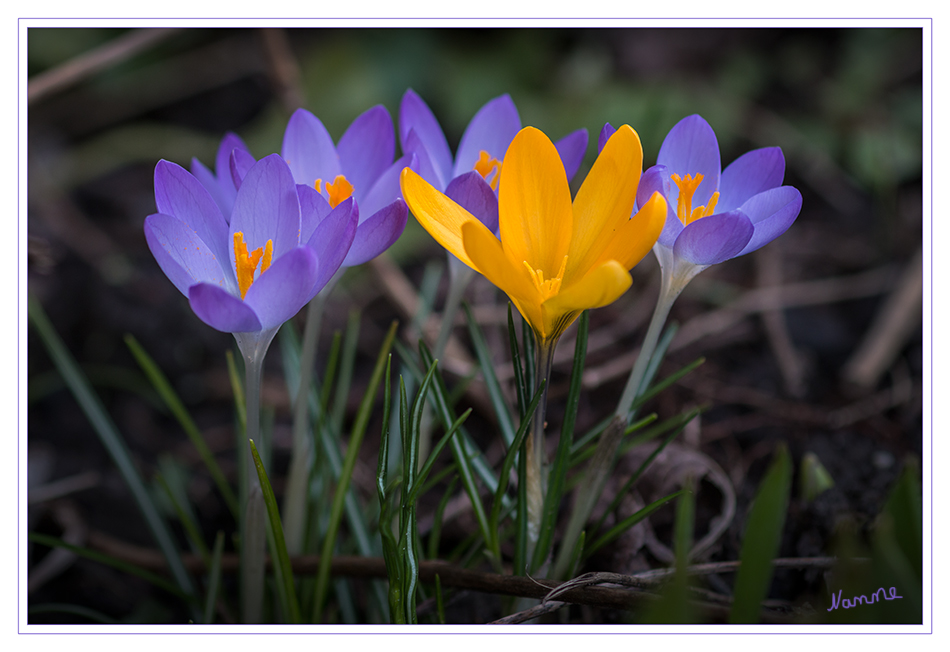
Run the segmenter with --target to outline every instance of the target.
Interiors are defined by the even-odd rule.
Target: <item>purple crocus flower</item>
[[[144,229],[148,245],[164,273],[185,296],[200,319],[217,330],[234,333],[246,357],[253,353],[245,347],[265,348],[281,324],[295,315],[330,279],[341,265],[356,234],[357,213],[353,200],[342,201],[333,211],[324,210],[315,190],[295,185],[289,166],[275,153],[256,162],[247,170],[234,197],[230,221],[226,220],[214,198],[198,179],[179,166],[164,160],[157,163],[154,178],[157,213],[147,216]]]
[[[251,165],[255,161],[243,140],[237,135],[232,132],[227,132],[220,144],[216,155],[214,173],[197,159],[193,158],[191,164],[191,172],[209,192],[217,204],[225,220],[229,222],[239,184],[235,182],[232,172],[231,160],[233,151],[239,150],[238,155],[250,160]]]
[[[762,148],[745,153],[722,171],[717,139],[710,125],[700,115],[692,115],[682,120],[673,127],[662,144],[656,165],[644,172],[638,188],[638,203],[642,204],[657,190],[667,199],[668,209],[667,221],[654,249],[663,270],[680,290],[694,276],[707,267],[753,251],[769,243],[787,230],[798,216],[802,203],[801,193],[792,186],[781,186],[786,163],[779,147]],[[613,131],[608,123],[601,135],[602,140]]]
[[[285,131],[281,154],[289,166],[296,183],[315,189],[321,199],[313,198],[313,202],[325,201],[331,209],[352,195],[358,208],[359,224],[354,241],[343,263],[344,268],[361,264],[379,255],[398,239],[407,224],[408,210],[401,198],[398,175],[404,167],[416,167],[415,158],[410,152],[394,163],[395,140],[393,123],[387,110],[379,104],[356,118],[335,146],[323,123],[309,111],[300,108],[291,116]]]
[[[490,100],[473,117],[463,134],[455,157],[453,158],[443,131],[428,106],[411,88],[403,96],[400,107],[399,126],[400,140],[403,151],[414,153],[418,159],[418,169],[413,169],[425,180],[480,220],[494,233],[498,230],[497,186],[503,158],[512,140],[522,127],[518,112],[510,96],[506,94]],[[587,129],[581,129],[570,134],[555,144],[564,165],[568,180],[572,179],[582,162],[588,141]]]

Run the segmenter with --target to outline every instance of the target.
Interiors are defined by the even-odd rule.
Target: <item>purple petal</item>
[[[377,105],[357,117],[344,134],[337,145],[337,151],[343,173],[354,187],[354,196],[361,202],[378,177],[392,164],[395,153],[395,140],[393,124],[388,111],[381,105]]]
[[[611,126],[609,122],[604,125],[599,135],[598,142],[598,155],[602,150],[606,143],[616,130],[616,129]]]
[[[784,177],[785,161],[781,148],[771,147],[751,151],[738,158],[723,171],[720,183],[720,197],[717,206],[717,211],[726,212],[737,208],[753,196],[770,189],[780,186]]]
[[[162,160],[156,165],[154,176],[155,197],[158,212],[176,217],[187,225],[211,248],[212,252],[221,261],[228,260],[229,247],[227,245],[228,225],[213,198],[198,180],[177,164]]]
[[[656,191],[665,197],[669,196],[671,183],[669,171],[665,166],[657,165],[646,170],[641,176],[637,191],[637,206],[644,206]],[[665,224],[658,241],[661,245],[671,249],[677,237],[684,228],[668,201],[668,212]]]
[[[425,148],[415,130],[411,130],[405,139],[405,144],[402,146],[405,152],[414,156],[417,163],[417,168],[413,168],[420,176],[438,190],[443,191],[447,185],[449,179],[444,177],[432,160],[427,149]]]
[[[296,185],[301,211],[301,242],[307,242],[319,224],[329,215],[332,210],[327,200],[313,188],[302,184]]]
[[[384,251],[395,242],[404,230],[408,216],[408,209],[403,200],[399,199],[372,215],[358,226],[355,238],[342,266],[350,267],[361,264],[375,257]]]
[[[295,182],[287,165],[280,156],[273,154],[262,159],[251,168],[246,175],[236,198],[230,226],[230,238],[237,232],[242,232],[248,251],[265,246],[268,240],[273,240],[273,260],[277,259],[299,244],[301,227],[300,210]],[[232,245],[230,261],[234,264],[234,253]]]
[[[350,198],[334,208],[326,218],[320,222],[307,243],[316,253],[319,263],[318,270],[311,293],[313,297],[327,284],[342,264],[348,253],[355,237],[358,225],[358,211],[354,200]]]
[[[252,332],[262,330],[261,322],[255,313],[246,303],[236,296],[231,294],[219,286],[207,283],[201,283],[189,287],[188,294],[190,304],[193,310],[200,319],[211,327],[224,332]]]
[[[390,204],[396,199],[400,199],[402,195],[399,179],[403,169],[410,166],[415,172],[418,165],[415,154],[409,154],[402,157],[384,171],[369,190],[359,202],[359,210],[360,214],[367,217],[371,216],[386,206]]]
[[[317,274],[318,262],[316,253],[309,246],[299,246],[292,249],[280,257],[275,259],[272,265],[253,282],[248,290],[244,301],[257,314],[263,329],[277,327],[295,315],[312,297],[311,291]]]
[[[216,161],[215,172],[219,180],[224,178],[229,174],[231,154],[235,150],[239,150],[250,154],[250,150],[241,138],[232,132],[227,132],[221,142],[216,155]]]
[[[209,282],[231,290],[236,286],[229,275],[223,270],[219,261],[207,246],[193,230],[175,217],[162,214],[154,214],[146,217],[144,229],[148,246],[163,272],[182,293],[187,296],[189,287],[199,282]]]
[[[452,177],[458,176],[474,169],[475,164],[479,159],[481,150],[487,152],[490,157],[502,161],[512,140],[521,128],[521,122],[516,108],[510,96],[506,94],[487,102],[473,117],[462,136],[457,153]]]
[[[427,154],[433,170],[440,181],[438,188],[443,188],[451,176],[452,166],[452,156],[445,136],[438,122],[427,105],[411,88],[405,92],[400,105],[399,122],[400,141],[404,153],[414,152],[422,158],[418,148],[421,146]],[[410,143],[408,137],[413,130],[416,135],[417,143]],[[434,180],[426,176],[426,169],[419,172],[428,182],[435,184]]]
[[[203,164],[196,158],[192,158],[191,165],[191,173],[211,195],[217,205],[223,216],[227,220],[232,210],[235,191],[231,182],[226,185],[233,193],[229,195],[226,192],[224,183],[219,182],[214,173]]]
[[[716,214],[696,220],[684,228],[675,241],[673,252],[676,257],[693,264],[706,266],[719,263],[737,255],[749,241],[755,229],[748,217],[739,211],[734,211],[728,213]]]
[[[229,164],[230,178],[235,191],[235,196],[249,170],[256,164],[257,160],[248,152],[244,150],[234,149]]]
[[[668,167],[671,174],[675,173],[682,177],[700,174],[704,177],[692,198],[692,207],[707,205],[713,193],[719,190],[721,166],[718,142],[714,132],[707,122],[698,115],[692,115],[682,120],[674,126],[664,140],[658,155],[657,164]],[[678,188],[674,183],[667,198],[675,206],[679,196]]]
[[[790,186],[783,186],[760,193],[743,204],[739,210],[749,217],[754,226],[754,234],[748,243],[738,255],[743,255],[764,246],[779,236],[787,230],[799,215],[802,204],[802,196],[798,190]]]
[[[557,149],[565,168],[567,175],[568,181],[572,180],[577,172],[584,157],[588,143],[588,133],[586,129],[580,129],[563,138],[555,143]]]
[[[445,194],[456,203],[480,220],[493,234],[498,232],[498,199],[494,192],[489,185],[478,172],[473,171],[454,178],[447,188]]]
[[[298,109],[291,117],[286,128],[282,146],[281,155],[290,167],[296,183],[313,186],[317,178],[332,183],[336,176],[342,173],[339,158],[330,135],[318,118],[305,109]]]

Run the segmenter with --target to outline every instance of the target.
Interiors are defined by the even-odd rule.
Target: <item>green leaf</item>
[[[331,506],[330,519],[321,551],[314,593],[313,623],[320,621],[329,583],[329,572],[336,538],[343,512],[346,497],[358,457],[358,453],[367,428],[378,388],[389,356],[389,352],[396,334],[398,323],[394,321],[385,337],[365,393],[359,407],[353,426],[338,484],[336,488]]]
[[[515,436],[515,431],[508,406],[493,367],[491,352],[481,332],[467,303],[463,302],[463,308],[465,312],[472,341],[483,375],[493,409],[498,419],[500,430],[506,446],[510,446]]]
[[[217,603],[220,585],[221,569],[221,565],[225,540],[224,532],[219,530],[217,533],[214,546],[211,555],[208,583],[203,622],[205,624],[213,624],[215,603]]]
[[[921,489],[916,458],[909,458],[905,463],[898,481],[892,490],[882,511],[889,516],[893,524],[893,532],[900,550],[909,562],[917,578],[922,578],[923,574],[922,512]]]
[[[806,503],[810,503],[820,494],[834,486],[834,482],[827,470],[821,463],[817,455],[811,452],[806,452],[801,461],[800,474],[800,489],[802,498]]]
[[[680,490],[659,499],[653,502],[617,523],[598,539],[590,544],[590,546],[584,550],[584,558],[588,557],[599,549],[613,541],[627,530],[635,525],[672,500],[682,495],[685,490]]]
[[[252,455],[263,495],[264,501],[275,542],[277,561],[275,565],[275,572],[279,575],[284,591],[284,598],[283,602],[287,610],[287,616],[292,624],[299,624],[301,620],[299,606],[294,588],[294,579],[289,557],[287,551],[278,507],[275,496],[265,469],[253,440],[249,440]]]
[[[683,624],[695,622],[695,617],[689,601],[688,571],[689,553],[692,546],[695,508],[695,499],[692,487],[692,480],[688,480],[686,488],[680,492],[674,526],[674,550],[676,557],[676,568],[673,579],[665,588],[659,600],[648,609],[644,622],[650,624]]]
[[[202,435],[165,375],[151,357],[131,334],[125,334],[125,342],[141,368],[187,435],[207,468],[233,516],[238,517],[237,499]]]
[[[172,536],[154,503],[132,460],[129,452],[120,434],[97,397],[80,371],[75,361],[58,336],[38,301],[31,294],[28,299],[28,314],[56,366],[114,462],[130,490],[159,548],[165,557],[174,580],[184,595],[194,597],[194,587],[190,577],[184,566]]]
[[[772,560],[778,555],[782,532],[787,512],[791,484],[792,466],[787,450],[783,444],[779,449],[758,490],[747,521],[740,557],[741,564],[736,577],[734,591],[734,600],[730,616],[730,624],[746,624],[758,622],[762,602],[767,595],[773,572]]]

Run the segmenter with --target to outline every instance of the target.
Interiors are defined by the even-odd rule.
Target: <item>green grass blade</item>
[[[163,400],[165,404],[178,421],[194,446],[213,479],[233,516],[237,517],[238,512],[237,499],[202,435],[181,400],[160,368],[131,334],[125,334],[125,342],[141,368]]]
[[[216,537],[210,560],[207,594],[206,597],[203,622],[205,624],[213,624],[215,606],[217,602],[220,587],[221,567],[225,540],[224,531],[218,531]]]
[[[649,624],[685,624],[694,622],[694,616],[689,599],[689,580],[688,573],[689,553],[692,545],[695,515],[695,499],[691,479],[680,493],[674,522],[674,550],[676,558],[676,566],[673,579],[665,588],[660,599],[648,608],[644,623]]]
[[[275,542],[275,548],[277,559],[275,566],[275,572],[280,576],[284,591],[285,604],[287,609],[287,616],[292,624],[299,624],[301,620],[299,606],[294,588],[294,579],[289,557],[287,551],[276,498],[253,439],[249,441],[252,455],[263,495],[264,502]]]
[[[787,450],[783,444],[779,449],[757,492],[746,526],[740,557],[741,564],[736,576],[734,590],[734,600],[730,616],[730,624],[746,624],[758,622],[762,602],[767,595],[773,572],[772,560],[778,555],[782,532],[787,512],[791,485],[792,464]]]
[[[523,419],[529,399],[529,389],[525,384],[524,371],[521,360],[521,354],[517,339],[514,323],[512,309],[512,305],[509,301],[507,311],[509,342],[510,351],[516,389],[517,393],[519,413]]]
[[[426,480],[433,467],[435,461],[442,450],[453,436],[460,430],[461,426],[467,419],[472,412],[472,408],[469,408],[453,423],[451,427],[442,437],[432,450],[423,466],[419,471],[409,497],[409,502],[414,503],[425,487]]]
[[[343,421],[349,396],[355,362],[360,326],[360,315],[358,310],[350,311],[343,347],[333,405],[330,415],[330,421],[334,432],[341,433]]]
[[[188,573],[183,564],[171,533],[156,507],[132,460],[130,453],[116,427],[86,380],[82,375],[75,361],[57,334],[38,301],[30,295],[28,301],[28,313],[54,363],[126,482],[159,548],[165,557],[175,582],[184,594],[193,598],[194,586]]]
[[[470,308],[467,303],[463,302],[463,308],[465,312],[472,341],[489,395],[493,409],[498,419],[500,430],[506,446],[510,446],[515,437],[515,431],[508,406],[493,367],[491,352],[483,335],[475,320]]]
[[[575,423],[580,400],[589,329],[589,311],[584,310],[579,319],[572,370],[564,417],[555,457],[549,472],[547,491],[545,496],[539,534],[531,564],[531,572],[541,567],[551,550],[567,472],[569,470]]]
[[[700,366],[705,363],[705,357],[699,358],[666,377],[639,395],[633,403],[633,409],[636,410],[646,402],[663,391]]]
[[[141,578],[158,587],[184,600],[192,599],[192,596],[185,593],[177,586],[165,578],[127,562],[97,551],[67,543],[57,538],[42,534],[29,532],[27,536],[29,541],[52,548],[63,548],[77,555]]]
[[[598,539],[590,544],[588,548],[584,550],[584,558],[588,557],[599,549],[613,541],[629,528],[632,527],[650,515],[671,500],[683,494],[682,490],[668,495],[657,500],[617,523]]]
[[[338,484],[333,499],[327,533],[323,543],[314,594],[313,622],[319,622],[329,583],[329,574],[336,537],[342,516],[347,492],[358,457],[358,452],[369,421],[378,388],[389,356],[389,352],[396,334],[398,323],[394,321],[385,338],[355,420],[352,430]]]
[[[164,475],[160,474],[156,474],[156,480],[161,487],[172,506],[179,520],[183,527],[188,538],[201,557],[204,563],[208,564],[210,560],[210,553],[203,539],[200,530],[189,512],[182,504],[174,491],[169,485]]]

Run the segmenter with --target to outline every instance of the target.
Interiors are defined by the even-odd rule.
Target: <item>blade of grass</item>
[[[219,530],[217,533],[213,549],[211,555],[211,560],[209,568],[208,586],[205,604],[203,624],[213,624],[215,606],[217,602],[219,593],[221,572],[221,565],[225,540],[224,532]]]
[[[159,548],[165,557],[174,580],[183,593],[193,599],[195,594],[192,581],[182,562],[180,555],[170,531],[158,511],[132,460],[124,441],[99,400],[80,371],[75,361],[58,336],[38,301],[31,295],[28,299],[28,314],[41,338],[55,365],[60,372],[93,428],[126,482]]]
[[[747,522],[740,555],[740,565],[735,579],[734,598],[729,620],[731,624],[758,623],[762,601],[766,598],[773,572],[772,560],[778,555],[782,532],[786,516],[791,485],[792,465],[786,447],[781,445],[757,492]]]
[[[238,512],[237,499],[202,435],[181,400],[160,368],[131,334],[125,334],[125,342],[141,368],[163,400],[165,404],[178,421],[207,468],[233,516],[237,516]]]
[[[530,568],[532,573],[541,567],[550,554],[567,472],[569,468],[574,430],[581,392],[589,329],[589,311],[584,310],[579,319],[571,377],[562,427],[554,460],[549,472],[547,491],[545,496],[539,534]]]
[[[360,314],[358,310],[352,310],[349,315],[337,382],[332,410],[330,414],[330,422],[334,432],[341,433],[350,390],[355,362],[360,325]]]
[[[281,576],[285,595],[285,603],[288,611],[287,616],[292,624],[299,624],[301,620],[299,606],[294,588],[294,580],[289,557],[287,551],[276,498],[254,442],[249,440],[252,455],[263,495],[265,505],[275,541],[277,561],[275,565],[275,572]]]
[[[467,419],[473,410],[469,408],[453,423],[451,428],[446,432],[432,450],[423,466],[419,471],[413,487],[409,496],[409,502],[414,503],[422,492],[426,487],[425,482],[439,454],[449,441],[459,430],[461,426]]]
[[[497,417],[505,445],[510,447],[515,435],[515,429],[512,422],[511,415],[499,382],[495,373],[490,350],[466,301],[462,305],[466,315],[469,331],[494,411]]]
[[[27,535],[29,541],[52,548],[62,548],[82,557],[100,563],[145,580],[154,585],[184,600],[188,600],[192,597],[185,593],[177,586],[165,578],[128,562],[94,550],[70,544],[57,538],[30,531]]]
[[[315,589],[314,609],[312,618],[313,622],[319,622],[322,612],[328,586],[330,566],[337,533],[344,508],[344,503],[358,456],[358,452],[369,421],[371,411],[397,329],[399,323],[393,322],[385,338],[355,420],[331,508],[330,520],[321,553]]]
[[[624,532],[635,525],[667,503],[682,494],[683,490],[668,495],[653,502],[617,523],[598,539],[590,544],[588,548],[584,550],[584,557],[587,558],[599,549],[612,542]]]
[[[522,366],[520,348],[518,344],[515,329],[512,310],[512,305],[509,301],[507,313],[510,352],[518,401],[519,414],[523,420],[529,398],[529,391],[525,383],[524,374],[524,370]]]

